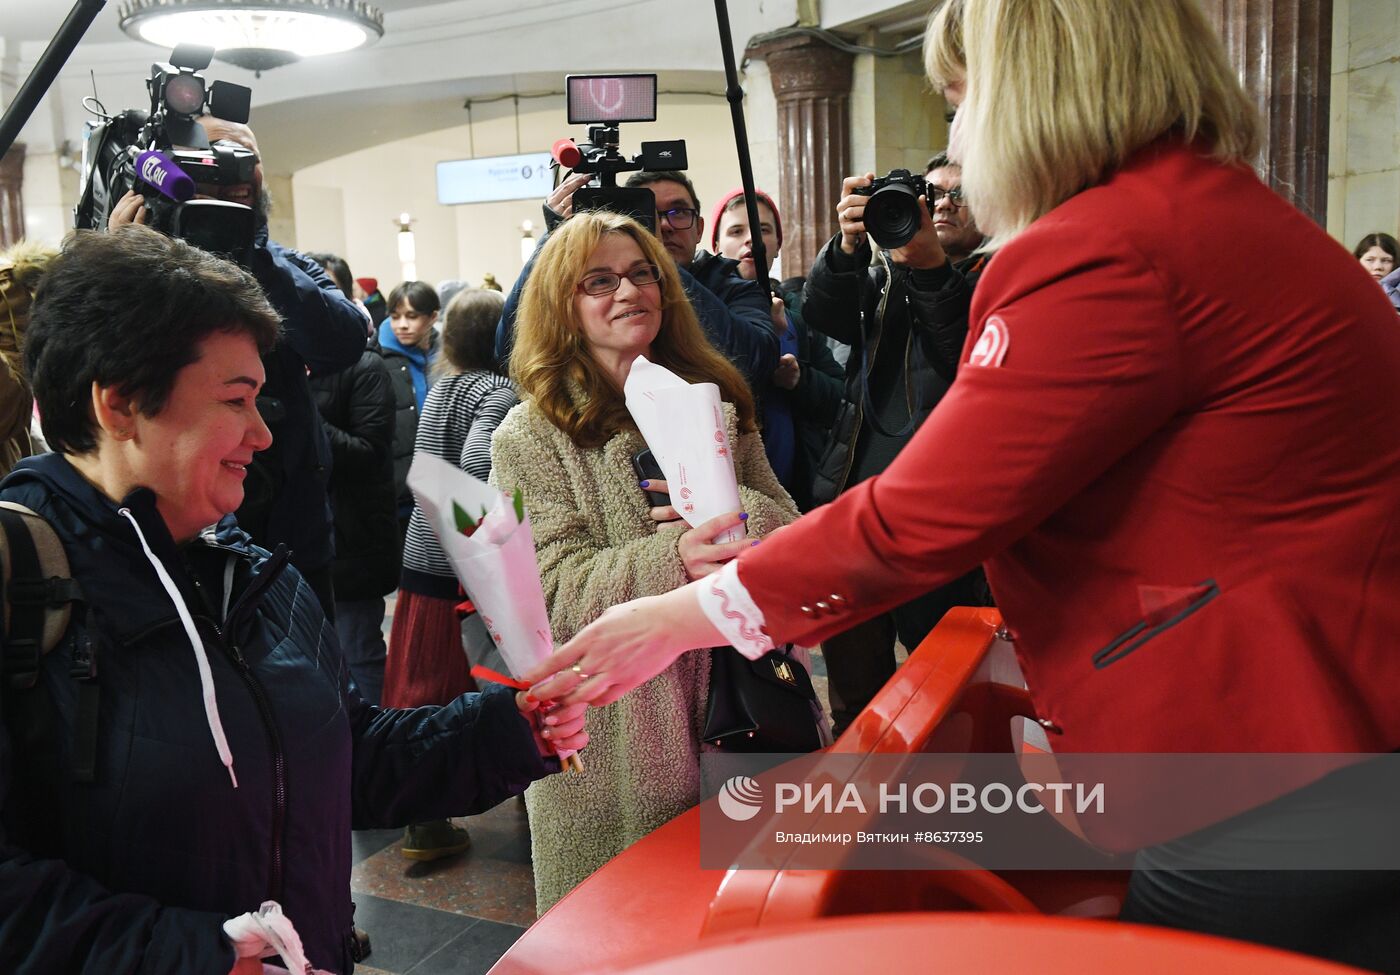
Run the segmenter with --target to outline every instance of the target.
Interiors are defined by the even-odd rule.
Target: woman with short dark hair
[[[25,358],[54,453],[22,460],[0,487],[0,499],[29,507],[54,529],[81,593],[57,643],[47,654],[6,646],[0,702],[0,954],[8,971],[239,975],[263,971],[258,957],[275,953],[247,914],[269,900],[280,903],[314,969],[343,974],[353,969],[350,829],[401,825],[410,818],[481,812],[556,768],[548,742],[583,744],[581,713],[554,711],[562,722],[540,732],[527,713],[534,705],[500,690],[460,697],[446,707],[402,712],[371,707],[355,692],[332,627],[282,545],[274,555],[255,547],[230,514],[241,503],[247,464],[272,438],[255,405],[264,374],[259,355],[277,339],[279,319],[248,272],[182,242],[135,224],[107,233],[78,231],[49,267],[35,301]]]

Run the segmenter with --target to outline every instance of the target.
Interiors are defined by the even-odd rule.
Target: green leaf
[[[523,523],[525,516],[524,500],[522,490],[517,487],[513,494],[513,504],[518,523]]]

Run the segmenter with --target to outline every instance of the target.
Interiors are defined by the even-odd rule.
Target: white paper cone
[[[686,389],[690,385],[666,368],[653,363],[644,356],[639,356],[634,360],[624,385],[625,403],[640,432],[663,471],[668,471],[665,458],[668,451],[668,417],[662,414],[656,402],[656,395],[661,389]]]
[[[737,481],[718,387],[710,382],[656,390],[654,401],[658,411],[666,419],[668,455],[662,467],[666,474],[673,507],[693,527],[719,515],[741,509]],[[738,525],[715,537],[716,544],[745,537],[744,525]]]
[[[716,516],[740,509],[737,481],[718,387],[712,383],[689,384],[669,370],[639,355],[634,361],[624,386],[626,406],[666,477],[673,507],[692,528]],[[712,541],[718,543],[742,539],[747,532],[742,524],[717,535]]]
[[[455,572],[499,650],[512,676],[518,676],[552,654],[554,647],[528,515],[518,522],[510,499],[497,490],[435,456],[416,451],[407,482]],[[452,506],[454,501],[481,523],[471,537],[458,532]],[[559,751],[561,760],[575,754],[571,751]]]
[[[455,538],[448,542],[455,551],[443,547],[512,675],[519,675],[550,655],[554,647],[527,516],[526,522],[498,546],[471,545],[474,537],[469,539],[454,530]]]

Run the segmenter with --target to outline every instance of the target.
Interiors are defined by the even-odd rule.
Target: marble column
[[[0,247],[8,247],[24,235],[24,221],[22,189],[25,148],[24,143],[16,143],[0,159]]]
[[[778,199],[784,228],[783,266],[803,274],[810,267],[821,246],[837,231],[835,208],[843,178],[849,174],[850,99],[853,57],[807,34],[776,38],[748,48],[746,56],[767,62],[777,106],[779,169]]]
[[[1327,179],[1333,0],[1201,0],[1203,8],[1221,33],[1231,60],[1248,92],[1254,97],[1264,118],[1262,153],[1255,166],[1272,187],[1315,221],[1326,227]]]

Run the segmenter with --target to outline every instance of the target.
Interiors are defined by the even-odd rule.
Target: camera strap
[[[908,419],[901,429],[893,432],[886,429],[881,422],[878,411],[870,395],[869,378],[870,369],[873,364],[870,359],[870,335],[867,311],[869,290],[873,285],[869,271],[858,274],[858,305],[861,321],[860,366],[859,374],[861,407],[866,421],[874,432],[889,439],[897,439],[909,436],[918,425],[918,417],[922,408],[918,388],[912,390],[913,399]],[[912,347],[913,329],[912,312],[906,303],[906,313],[910,315],[910,333],[906,343],[905,360],[901,366],[907,389],[912,379],[907,359]],[[882,252],[881,257],[886,273],[886,301],[889,291],[894,289],[894,270]],[[883,303],[877,307],[877,312],[883,309]]]

